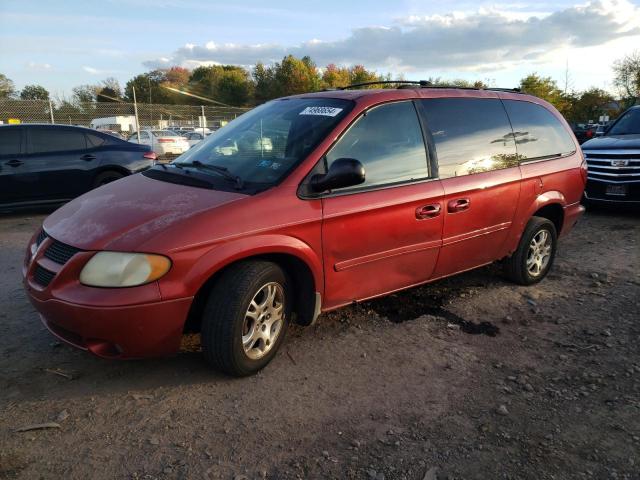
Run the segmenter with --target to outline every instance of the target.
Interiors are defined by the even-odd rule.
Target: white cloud
[[[425,71],[434,69],[484,72],[526,64],[544,62],[552,52],[575,48],[593,47],[624,38],[640,38],[640,8],[627,0],[593,0],[588,3],[552,12],[533,12],[511,11],[502,6],[481,9],[473,13],[456,12],[445,15],[413,15],[395,20],[392,26],[365,27],[356,29],[346,38],[332,41],[313,39],[298,45],[260,44],[251,45],[223,44],[210,41],[203,45],[188,44],[163,58],[145,62],[146,66],[152,68],[180,65],[187,66],[209,62],[225,64],[252,65],[259,61],[268,63],[278,61],[288,53],[298,56],[309,55],[320,65],[335,63],[350,65],[363,64],[370,68],[389,69],[399,72]]]
[[[38,71],[44,71],[49,70],[53,67],[48,63],[40,63],[32,61],[30,61],[26,64],[26,68],[29,70]]]

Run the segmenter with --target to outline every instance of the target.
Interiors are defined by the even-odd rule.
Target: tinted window
[[[103,145],[108,142],[107,141],[106,137],[103,137],[95,134],[89,133],[86,136],[87,142],[87,146],[90,148],[95,148]]]
[[[75,150],[82,150],[86,149],[86,144],[83,132],[65,129],[49,128],[35,128],[30,130],[31,153],[40,153],[64,151]]]
[[[547,109],[537,104],[523,101],[505,100],[504,104],[512,124],[519,158],[524,161],[574,152],[576,147],[568,132],[557,118]]]
[[[608,135],[621,135],[640,134],[640,109],[636,108],[628,111],[616,122],[607,134]]]
[[[435,144],[438,160],[440,178],[446,178],[517,166],[517,157],[511,127],[500,99],[441,98],[422,100],[429,130]]]
[[[21,150],[21,133],[20,129],[16,128],[8,127],[0,127],[0,155],[12,155],[19,154]]]
[[[364,164],[366,181],[358,187],[374,186],[427,178],[429,174],[425,147],[416,111],[412,102],[399,102],[380,106],[372,109],[354,123],[326,156],[328,165],[340,158],[355,158]]]

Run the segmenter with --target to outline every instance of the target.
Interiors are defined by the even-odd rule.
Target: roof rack
[[[442,84],[435,85],[427,80],[414,81],[400,80],[392,81],[394,80],[386,80],[384,81],[375,81],[359,83],[337,88],[337,90],[345,90],[365,86],[375,85],[396,84],[401,85],[397,88],[412,88],[412,86],[416,86],[420,88],[451,89],[480,90],[498,91],[516,93],[521,93],[520,88],[496,88],[490,87],[486,88],[480,87],[464,87],[453,85],[440,85]]]

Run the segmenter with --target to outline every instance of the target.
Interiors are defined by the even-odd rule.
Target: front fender
[[[163,299],[180,298],[187,296],[194,296],[203,284],[217,272],[234,262],[251,257],[269,254],[287,254],[298,258],[308,266],[314,278],[315,290],[322,294],[324,289],[322,262],[320,252],[316,253],[311,246],[298,238],[279,234],[265,234],[231,240],[197,249],[177,252],[173,257],[173,266],[170,272],[159,282],[160,290]]]

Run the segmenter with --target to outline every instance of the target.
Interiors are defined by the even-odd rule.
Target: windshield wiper
[[[193,167],[202,169],[214,172],[219,174],[225,178],[235,183],[235,188],[239,190],[244,189],[244,182],[241,177],[231,173],[227,168],[222,166],[216,165],[212,165],[206,164],[198,160],[195,160],[190,162],[177,162],[171,164],[178,168],[189,167]]]

